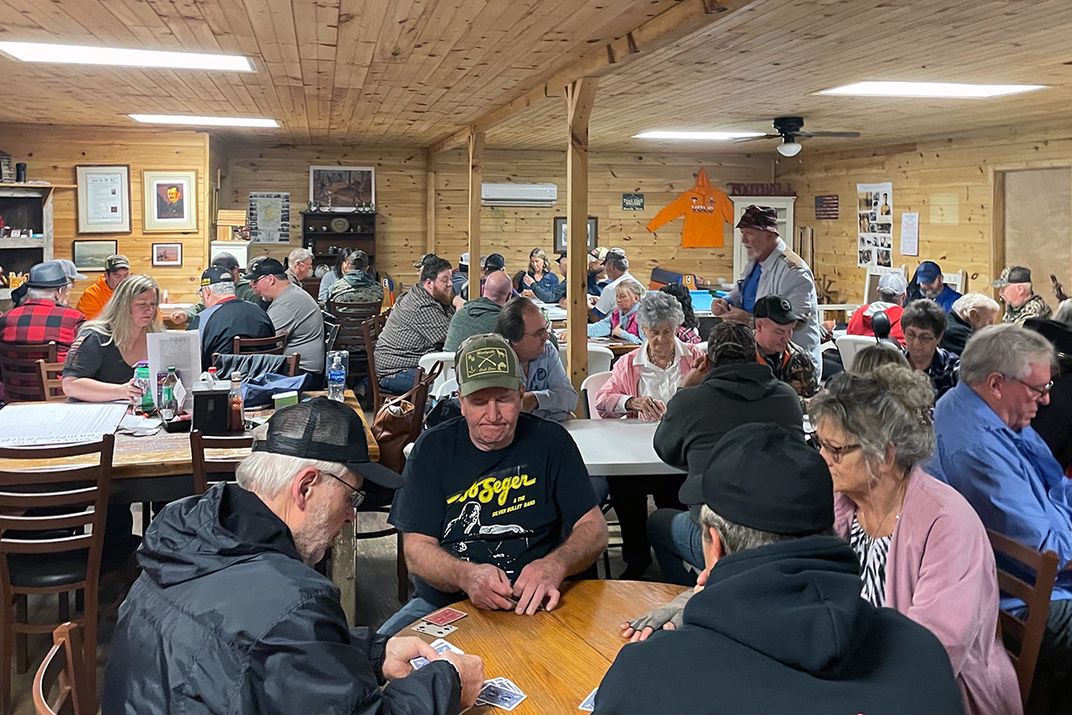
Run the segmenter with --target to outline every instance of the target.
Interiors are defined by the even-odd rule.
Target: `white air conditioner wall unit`
[[[528,184],[506,183],[483,183],[481,187],[481,205],[495,207],[554,207],[557,199],[557,185],[552,183]]]

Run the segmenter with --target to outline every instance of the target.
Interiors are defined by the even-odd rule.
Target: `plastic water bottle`
[[[177,381],[176,367],[167,367],[167,375],[162,386],[162,396],[160,408],[160,414],[163,419],[169,421],[175,418],[177,411],[177,402],[174,391]]]
[[[344,394],[346,385],[347,367],[343,360],[343,356],[341,352],[334,353],[327,372],[328,388],[328,398],[340,402],[344,401]]]

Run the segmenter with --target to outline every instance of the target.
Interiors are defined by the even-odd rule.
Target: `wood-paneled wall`
[[[209,134],[189,131],[12,125],[0,125],[0,147],[13,155],[15,161],[25,161],[28,165],[28,179],[75,186],[77,165],[98,164],[126,164],[130,166],[131,232],[127,234],[78,234],[75,189],[57,189],[54,193],[54,255],[58,258],[71,258],[73,240],[117,240],[118,252],[130,258],[132,273],[151,273],[173,302],[197,300],[196,292],[200,274],[206,264],[208,208],[204,199],[209,168]],[[198,230],[190,233],[143,233],[142,174],[143,170],[196,170],[198,187]],[[183,244],[183,267],[151,268],[151,245],[153,242]],[[89,280],[76,283],[73,293],[74,303],[84,288],[100,274],[88,273]]]
[[[1012,131],[903,145],[865,152],[811,153],[806,150],[793,160],[781,159],[776,171],[778,181],[791,183],[798,194],[796,217],[798,226],[812,226],[815,239],[815,272],[832,280],[835,302],[857,302],[862,298],[865,269],[857,267],[856,183],[893,182],[893,265],[905,264],[910,274],[922,260],[933,259],[949,272],[968,271],[967,290],[991,293],[990,283],[1000,271],[1003,263],[1000,242],[992,224],[999,218],[1000,206],[995,206],[994,171],[1072,165],[1072,130],[1051,130]],[[901,213],[908,211],[920,213],[919,257],[900,255]],[[840,203],[839,220],[816,220],[814,210],[815,195],[838,194]],[[1037,273],[1064,272],[1067,279],[1070,266],[1035,267]],[[1035,280],[1047,300],[1052,299],[1046,281]]]

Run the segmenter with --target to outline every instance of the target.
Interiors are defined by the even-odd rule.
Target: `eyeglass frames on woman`
[[[322,473],[326,474],[344,485],[351,490],[350,499],[351,505],[354,510],[358,509],[366,498],[365,492],[353,486],[335,474],[322,470]]]
[[[825,451],[830,455],[831,459],[835,464],[839,464],[845,455],[862,448],[862,445],[858,443],[834,447],[816,438],[818,444],[821,451]]]

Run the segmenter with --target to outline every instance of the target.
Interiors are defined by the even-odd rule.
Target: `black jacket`
[[[1025,327],[1039,332],[1053,344],[1057,353],[1058,368],[1053,378],[1053,387],[1050,393],[1050,402],[1046,405],[1039,405],[1036,416],[1032,422],[1032,426],[1049,446],[1054,456],[1064,469],[1068,470],[1072,463],[1072,329],[1062,323],[1052,320],[1029,319],[1025,323]]]
[[[973,330],[971,324],[959,317],[954,311],[950,310],[947,315],[947,325],[940,344],[940,347],[958,355],[962,354],[967,342],[973,334]]]
[[[267,338],[275,335],[275,329],[266,312],[254,303],[238,299],[234,299],[219,304],[193,317],[187,330],[198,330],[200,334],[202,361],[202,369],[207,370],[213,363],[213,354],[233,354],[233,337],[252,338]]]
[[[761,422],[775,423],[798,429],[803,440],[803,416],[799,397],[788,384],[776,379],[767,364],[749,362],[714,366],[699,385],[679,390],[670,401],[654,436],[654,447],[661,460],[669,465],[688,470],[687,484],[700,479],[715,446],[725,433],[743,424]],[[698,518],[698,506],[682,500],[694,510],[694,518]]]
[[[599,687],[595,715],[671,713],[675,715],[770,715],[781,712],[796,715],[951,715],[963,713],[962,697],[943,646],[929,630],[891,609],[876,609],[860,598],[861,585],[856,557],[848,544],[833,536],[812,536],[730,554],[713,567],[707,587],[691,599],[684,611],[681,629],[657,632],[645,642],[625,645]]]
[[[348,629],[336,586],[301,561],[288,528],[258,497],[233,484],[217,484],[204,495],[172,503],[151,523],[137,557],[143,571],[120,609],[109,657],[103,691],[102,713],[238,713],[319,714],[458,713],[461,682],[449,663],[433,662],[411,675],[379,688],[384,638],[367,639],[364,629]]]

